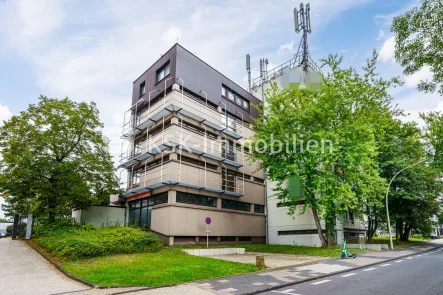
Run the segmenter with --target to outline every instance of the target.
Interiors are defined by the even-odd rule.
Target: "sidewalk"
[[[356,259],[332,259],[319,263],[273,271],[250,274],[219,279],[202,281],[197,283],[192,284],[213,294],[254,294],[258,292],[263,292],[270,289],[307,280],[312,280],[320,277],[374,264],[401,257],[420,253],[439,246],[443,246],[443,240],[437,240],[422,246],[405,248],[392,251],[374,252],[358,255]]]

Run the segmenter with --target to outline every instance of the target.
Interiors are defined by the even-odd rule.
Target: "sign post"
[[[206,228],[207,242],[207,249],[209,246],[209,234],[211,231],[209,227],[209,224],[210,226],[212,220],[211,219],[210,217],[206,217],[205,222],[207,224]]]

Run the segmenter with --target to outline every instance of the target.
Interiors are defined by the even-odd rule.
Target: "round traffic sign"
[[[206,217],[205,221],[207,225],[208,223],[208,225],[211,224],[211,220],[212,221],[210,217]]]

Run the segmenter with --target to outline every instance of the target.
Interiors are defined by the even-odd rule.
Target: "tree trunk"
[[[409,240],[409,236],[411,228],[408,222],[406,222],[404,230],[404,232],[403,232],[400,240],[406,242]]]
[[[368,243],[372,243],[373,239],[373,237],[377,229],[378,225],[377,210],[376,206],[373,206],[372,214],[371,215],[371,211],[368,207],[367,209],[368,225]]]
[[[319,219],[317,210],[315,208],[311,208],[311,210],[312,210],[315,223],[317,230],[318,235],[323,247],[325,247],[327,246],[327,242],[323,234],[323,229],[322,231],[321,225]]]

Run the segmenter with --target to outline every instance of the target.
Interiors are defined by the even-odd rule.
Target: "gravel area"
[[[265,266],[269,268],[277,268],[296,265],[323,260],[326,258],[322,257],[307,256],[291,255],[277,254],[263,253],[257,253],[247,252],[242,255],[219,255],[209,256],[207,257],[218,259],[242,263],[251,264],[256,264],[256,256],[264,256]]]

